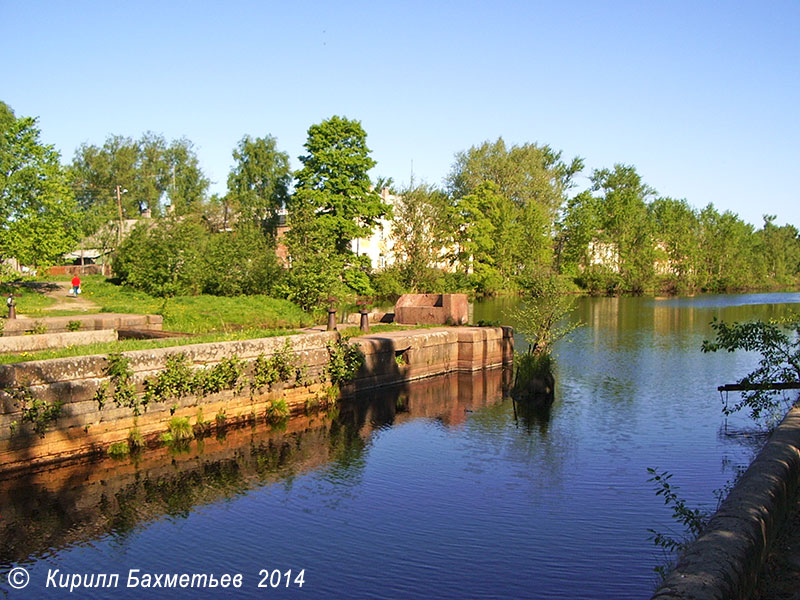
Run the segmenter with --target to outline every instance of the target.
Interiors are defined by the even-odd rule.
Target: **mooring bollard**
[[[327,331],[331,331],[336,329],[336,310],[332,309],[329,309],[328,312]]]
[[[9,294],[7,301],[8,311],[9,309],[8,319],[16,319],[16,311],[15,309],[16,305],[14,301],[13,294]]]
[[[361,317],[360,322],[360,330],[365,333],[369,333],[369,312],[363,308],[360,312]]]

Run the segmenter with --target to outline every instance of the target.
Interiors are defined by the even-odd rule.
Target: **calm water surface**
[[[240,598],[647,598],[655,583],[654,567],[663,561],[649,539],[648,529],[680,531],[648,481],[648,466],[670,471],[690,507],[716,508],[715,492],[749,462],[762,439],[744,418],[723,419],[717,385],[734,381],[757,362],[752,354],[703,354],[698,350],[713,317],[734,320],[783,316],[800,303],[800,293],[661,299],[579,298],[573,316],[587,324],[557,348],[557,394],[549,415],[524,411],[502,397],[508,376],[499,371],[431,380],[344,401],[337,413],[294,420],[285,431],[271,431],[263,424],[193,443],[189,452],[152,451],[134,461],[96,461],[8,478],[0,484],[0,573],[21,566],[30,572],[31,583],[25,591],[12,590],[0,574],[0,592],[11,598],[63,598],[69,592],[45,587],[49,569],[69,574],[120,573],[119,589],[79,591],[72,596],[86,598],[190,598],[223,596],[218,591],[125,589],[126,572],[243,574],[243,587],[225,595]],[[304,571],[304,587],[258,588],[261,570]],[[501,318],[513,301],[486,302],[475,307],[475,320]]]

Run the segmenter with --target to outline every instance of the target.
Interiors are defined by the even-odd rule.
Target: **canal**
[[[649,529],[680,535],[680,529],[648,480],[648,467],[670,472],[688,506],[714,510],[717,495],[751,459],[764,438],[745,416],[723,417],[717,385],[735,381],[758,361],[752,354],[701,354],[701,340],[711,337],[710,319],[740,320],[786,316],[800,301],[800,294],[754,294],[684,298],[578,298],[571,317],[586,324],[558,346],[556,400],[548,413],[525,410],[502,396],[509,377],[501,371],[442,377],[345,400],[336,411],[294,419],[283,431],[260,423],[194,442],[183,452],[156,451],[118,461],[107,458],[10,476],[0,482],[0,591],[8,598],[64,598],[70,591],[52,585],[75,575],[120,574],[116,589],[77,589],[72,595],[85,598],[293,597],[298,598],[647,598],[658,581],[653,569],[665,560],[649,539]],[[144,574],[241,574],[239,589],[141,588]],[[512,299],[476,304],[474,319],[509,321]],[[12,589],[5,574],[24,567],[31,579],[25,590]],[[139,587],[125,587],[131,570]]]

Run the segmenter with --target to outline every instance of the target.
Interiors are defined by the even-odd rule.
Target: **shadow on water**
[[[119,461],[106,457],[9,474],[0,484],[0,565],[6,565],[109,534],[122,537],[150,521],[166,518],[185,518],[197,508],[241,495],[258,487],[283,482],[312,469],[327,468],[336,479],[359,478],[372,432],[416,419],[434,419],[448,427],[463,423],[473,411],[501,402],[508,383],[508,371],[499,369],[468,374],[449,375],[353,395],[339,401],[330,411],[297,416],[281,427],[272,427],[261,421],[254,425],[225,429],[224,434],[196,440],[183,452],[171,452],[168,448],[152,449]]]

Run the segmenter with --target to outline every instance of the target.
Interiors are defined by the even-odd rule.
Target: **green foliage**
[[[146,443],[140,431],[137,426],[130,429],[127,439],[127,444],[131,452],[135,452],[143,449],[146,447]]]
[[[201,288],[203,293],[222,296],[230,296],[268,294],[273,292],[284,275],[276,255],[274,239],[260,228],[245,222],[238,224],[236,230],[210,234],[203,258],[204,272]]]
[[[651,539],[655,545],[661,548],[668,553],[673,553],[681,551],[686,547],[687,543],[700,535],[708,522],[709,516],[706,512],[696,509],[688,508],[685,500],[679,497],[677,493],[678,487],[671,484],[670,480],[673,475],[667,472],[662,473],[653,468],[647,468],[648,473],[652,476],[647,481],[653,483],[656,490],[656,495],[663,497],[666,505],[671,507],[673,513],[671,517],[684,528],[684,533],[678,537],[668,534],[663,534],[652,529],[647,529],[651,534]],[[654,569],[662,576],[666,575],[667,567],[659,566]]]
[[[276,351],[271,357],[267,358],[262,354],[257,357],[253,365],[253,377],[251,388],[255,390],[270,386],[278,381],[287,382],[294,375],[299,364],[297,355],[293,352],[291,344],[287,339],[284,346]]]
[[[72,332],[76,332],[80,330],[82,326],[82,322],[78,320],[72,320],[68,322],[67,327],[68,331]]]
[[[201,292],[208,273],[204,259],[210,233],[198,220],[191,218],[180,219],[168,218],[153,223],[141,222],[119,248],[113,263],[114,271],[120,281],[154,296],[165,297],[180,295],[195,295]]]
[[[366,134],[358,121],[335,116],[309,128],[307,141],[304,145],[307,154],[299,158],[304,167],[294,174],[296,178],[295,194],[290,203],[293,216],[297,214],[297,207],[302,206],[313,215],[313,220],[321,225],[333,236],[335,250],[342,255],[350,252],[350,241],[359,237],[367,237],[379,218],[389,211],[377,193],[372,190],[368,173],[375,163],[366,144]],[[295,227],[295,218],[290,221]]]
[[[290,411],[287,402],[283,397],[279,399],[271,400],[268,404],[266,410],[266,414],[265,416],[268,423],[276,424],[287,419],[290,415]]]
[[[43,438],[48,427],[60,417],[63,403],[60,401],[48,402],[35,397],[31,391],[27,386],[19,386],[5,391],[10,395],[16,406],[20,408],[21,412],[21,423],[30,423],[35,433]],[[12,436],[16,427],[16,421],[12,426]]]
[[[128,443],[125,441],[120,441],[110,445],[107,451],[108,455],[114,458],[122,458],[127,457],[130,453],[130,449]]]
[[[396,266],[385,269],[377,282],[373,278],[373,284],[377,292],[383,297],[398,296],[406,292],[417,292],[429,287],[430,272],[440,263],[450,262],[456,258],[448,250],[452,245],[454,231],[452,225],[457,215],[446,193],[425,184],[412,184],[402,191],[393,206],[393,218],[391,228],[394,244],[392,251],[396,258]]]
[[[30,331],[25,333],[29,333],[33,335],[39,335],[47,333],[47,324],[38,320],[33,323],[33,326]]]
[[[341,297],[349,291],[364,292],[369,291],[369,282],[362,274],[350,248],[352,239],[368,236],[381,217],[388,213],[389,208],[371,188],[368,172],[375,164],[366,145],[366,135],[359,122],[335,116],[309,128],[307,141],[304,146],[309,154],[299,157],[304,167],[296,173],[297,182],[288,206],[290,231],[285,236],[292,262],[287,278],[288,298],[305,309],[317,308],[329,297]]]
[[[161,441],[168,445],[172,445],[178,447],[185,446],[188,442],[194,438],[194,433],[188,417],[173,417],[168,424],[168,431],[161,435]]]
[[[157,216],[163,211],[159,201],[166,195],[175,215],[182,215],[191,212],[202,202],[210,182],[203,174],[192,143],[185,138],[167,142],[162,135],[146,132],[138,140],[118,135],[108,136],[102,147],[84,144],[77,149],[71,168],[71,178],[81,210],[85,234],[93,234],[109,221],[117,222],[120,207],[124,219],[137,218],[142,209],[148,208]],[[120,195],[118,207],[115,189],[119,185],[128,192]],[[114,235],[108,242],[115,247]]]
[[[238,357],[234,356],[223,359],[213,367],[196,371],[192,383],[192,388],[194,393],[200,395],[205,395],[219,392],[223,390],[233,390],[238,393],[240,391],[243,384],[240,379],[244,371],[244,365]]]
[[[147,397],[141,397],[137,396],[133,379],[133,372],[128,358],[118,353],[112,353],[107,356],[107,364],[104,375],[110,379],[99,387],[94,398],[98,403],[99,410],[103,408],[108,398],[109,394],[117,406],[131,408],[136,416],[146,409]]]
[[[541,276],[529,280],[522,305],[510,315],[516,324],[516,329],[525,336],[529,344],[529,352],[550,354],[554,343],[565,337],[582,324],[568,321],[567,317],[572,308],[574,301],[566,292],[563,281],[553,276]]]
[[[12,110],[4,103],[0,101],[0,258],[14,257],[22,264],[38,267],[53,264],[63,253],[72,250],[78,238],[77,207],[74,196],[67,183],[66,173],[60,163],[60,156],[53,146],[42,144],[39,138],[40,134],[34,118],[16,118]]]
[[[327,346],[329,355],[329,362],[326,368],[326,372],[330,381],[337,386],[348,382],[355,378],[357,373],[364,363],[364,356],[357,344],[348,344],[346,340],[339,339],[334,342],[328,342]]]
[[[758,389],[742,392],[741,401],[723,409],[726,415],[748,407],[752,419],[759,419],[765,411],[769,417],[780,417],[778,394],[778,390],[768,389],[769,384],[778,383],[800,383],[800,318],[794,316],[783,320],[757,321],[728,324],[715,318],[710,325],[716,333],[715,341],[704,340],[702,344],[702,352],[714,352],[722,350],[733,352],[737,350],[759,352],[761,356],[759,367],[739,380],[738,384],[754,386]]]
[[[237,214],[240,222],[249,223],[264,231],[274,232],[277,225],[278,211],[286,206],[288,198],[288,190],[291,178],[288,154],[277,151],[277,142],[274,137],[254,138],[244,136],[232,153],[236,164],[231,170],[227,180],[228,192],[226,199]]]
[[[190,365],[186,356],[182,353],[167,356],[165,368],[154,377],[145,380],[143,401],[146,405],[151,402],[161,402],[171,399],[178,399],[193,394],[195,390],[195,378],[194,371]]]

